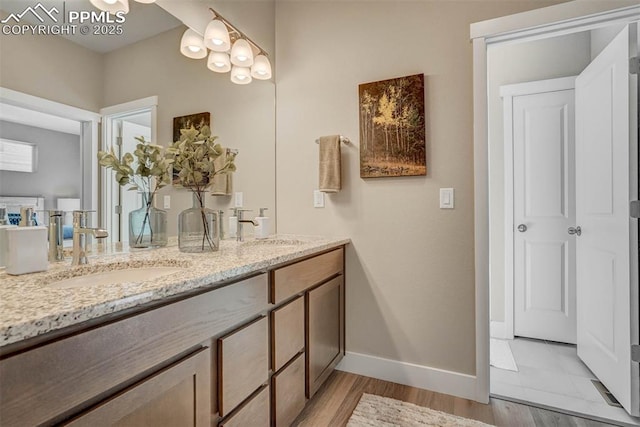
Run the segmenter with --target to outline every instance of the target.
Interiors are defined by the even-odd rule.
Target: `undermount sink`
[[[61,280],[55,281],[49,284],[50,287],[59,288],[69,288],[119,284],[117,283],[137,282],[157,279],[164,276],[184,271],[183,267],[150,266],[152,267],[144,267],[120,269],[83,275]]]

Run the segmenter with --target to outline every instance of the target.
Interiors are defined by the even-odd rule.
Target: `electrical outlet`
[[[234,207],[238,208],[242,208],[243,206],[243,192],[235,192],[235,205]]]
[[[169,195],[165,195],[163,199],[163,209],[170,209],[171,205],[171,196]]]
[[[314,204],[312,205],[316,208],[324,208],[325,206],[324,193],[319,190],[314,190],[313,195]]]

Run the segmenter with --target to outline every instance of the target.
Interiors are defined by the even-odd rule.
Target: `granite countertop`
[[[220,251],[203,254],[181,253],[176,245],[170,245],[164,248],[126,251],[119,249],[90,257],[88,265],[70,267],[70,260],[49,264],[49,270],[45,272],[14,276],[8,275],[0,268],[0,347],[113,313],[231,279],[237,278],[306,256],[349,243],[350,239],[312,236],[288,235],[278,235],[265,240],[251,240],[241,243],[228,240],[221,241]],[[67,288],[56,288],[49,285],[53,282],[77,276],[127,268],[151,267],[149,266],[182,267],[181,271],[155,279],[135,282]]]

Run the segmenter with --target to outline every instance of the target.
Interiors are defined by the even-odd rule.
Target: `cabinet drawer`
[[[306,402],[305,395],[305,360],[304,353],[301,353],[288,365],[280,372],[272,376],[273,414],[276,426],[289,426],[301,412],[304,407]]]
[[[263,388],[234,414],[227,419],[220,422],[219,427],[245,427],[249,426],[256,427],[270,427],[269,394],[269,386],[263,386]]]
[[[218,340],[218,384],[219,388],[218,397],[220,416],[224,417],[240,403],[249,396],[262,385],[268,381],[268,322],[266,317],[263,317],[223,337]]]
[[[272,276],[270,294],[270,302],[276,304],[314,285],[319,283],[328,278],[343,271],[343,247],[335,250],[273,271]]]
[[[209,347],[198,352],[136,384],[114,397],[108,400],[71,421],[68,425],[74,427],[104,425],[124,427],[137,427],[165,425],[204,427],[210,426],[210,397],[211,377],[210,373],[211,359]]]
[[[271,338],[272,342],[271,349],[272,353],[271,364],[273,371],[277,371],[304,348],[304,297],[298,297],[298,298],[282,307],[271,312]]]

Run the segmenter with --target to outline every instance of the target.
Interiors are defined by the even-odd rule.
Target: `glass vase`
[[[217,251],[219,247],[218,220],[217,212],[204,206],[204,192],[193,191],[193,206],[181,212],[178,217],[178,238],[180,251],[185,252],[208,252]]]
[[[129,246],[135,248],[162,247],[167,246],[167,212],[163,210],[154,207],[154,195],[142,191],[141,196],[142,196],[141,207],[129,213]]]

